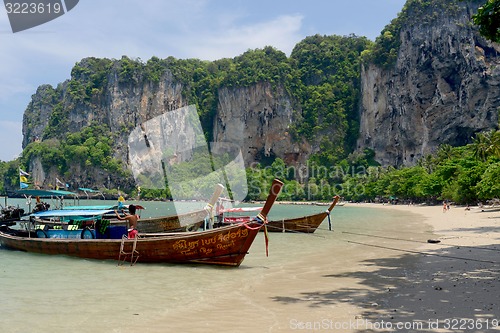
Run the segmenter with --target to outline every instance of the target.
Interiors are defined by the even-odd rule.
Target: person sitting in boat
[[[118,199],[118,210],[122,211],[124,207],[124,203],[125,201],[124,197],[120,194],[119,198]]]
[[[223,212],[224,208],[223,204],[221,200],[219,200],[216,205],[216,214],[215,214],[217,217],[217,227],[221,227],[223,222]]]
[[[118,212],[118,211],[115,210],[116,217],[120,220],[127,220],[129,226],[128,227],[128,238],[131,239],[136,238],[138,233],[137,228],[137,223],[139,218],[136,214],[136,206],[131,204],[128,208],[129,212],[129,214],[125,214],[125,216],[121,217]]]
[[[36,202],[35,207],[34,207],[32,212],[34,213],[39,212],[46,211],[50,208],[50,204],[46,203],[41,201],[39,196],[36,197]]]

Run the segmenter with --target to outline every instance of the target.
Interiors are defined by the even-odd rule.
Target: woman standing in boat
[[[128,210],[129,210],[129,214],[124,214],[126,215],[122,218],[116,210],[115,211],[116,217],[120,220],[127,220],[128,222],[128,238],[131,239],[136,238],[138,233],[137,228],[137,223],[139,218],[136,214],[136,206],[134,205],[129,205]]]

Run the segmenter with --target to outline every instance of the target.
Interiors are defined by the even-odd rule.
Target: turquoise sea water
[[[87,260],[62,256],[40,255],[0,249],[0,294],[2,308],[0,312],[0,332],[169,332],[168,328],[156,323],[167,322],[179,330],[185,325],[197,323],[199,327],[205,327],[200,318],[186,318],[185,314],[201,306],[209,308],[220,299],[237,299],[253,284],[294,265],[314,265],[314,258],[319,255],[329,256],[337,258],[348,257],[353,248],[346,245],[342,231],[373,232],[389,235],[397,229],[399,234],[406,232],[410,234],[423,226],[414,215],[406,216],[400,212],[348,206],[335,208],[332,214],[334,232],[328,231],[327,220],[313,235],[270,233],[269,258],[265,254],[264,233],[259,234],[240,268],[230,268],[195,265],[139,264],[132,266],[119,266],[113,261]],[[307,215],[325,210],[326,206],[304,205],[274,205],[269,218],[275,219]],[[171,203],[157,202],[139,202],[147,209],[141,213],[143,217],[172,214],[173,210]],[[9,204],[24,205],[25,199],[9,200]],[[81,201],[81,205],[101,204],[105,201]],[[230,321],[225,327],[230,329],[234,324],[234,331],[238,331],[236,322]]]

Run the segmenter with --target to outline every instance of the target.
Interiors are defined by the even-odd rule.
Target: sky
[[[39,26],[16,33],[12,32],[6,9],[0,5],[0,160],[7,161],[15,159],[22,151],[22,122],[23,114],[38,86],[48,84],[54,86],[70,78],[71,68],[83,58],[92,56],[114,59],[119,59],[124,55],[146,61],[153,56],[164,58],[171,56],[181,59],[194,58],[209,60],[235,57],[250,49],[262,48],[270,45],[289,55],[296,44],[306,37],[317,34],[326,35],[346,35],[353,34],[375,40],[383,28],[395,18],[402,9],[406,0],[294,0],[86,0],[80,0],[76,7],[62,16]]]

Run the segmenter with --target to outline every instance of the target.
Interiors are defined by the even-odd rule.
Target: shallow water
[[[163,332],[174,330],[208,332],[214,330],[222,332],[243,331],[253,332],[270,330],[272,322],[282,328],[287,305],[277,303],[265,311],[264,321],[254,320],[245,323],[246,330],[241,327],[241,321],[233,316],[252,308],[251,313],[260,313],[258,302],[262,304],[257,288],[264,286],[273,290],[286,290],[286,285],[294,286],[301,281],[301,277],[327,265],[335,272],[361,252],[374,250],[346,243],[346,237],[352,240],[355,236],[347,236],[341,231],[376,232],[389,235],[395,232],[410,234],[423,228],[416,215],[403,216],[398,212],[348,206],[335,208],[332,214],[335,232],[328,231],[328,221],[324,221],[319,230],[312,235],[269,233],[269,258],[265,254],[264,233],[259,234],[240,268],[230,268],[195,265],[143,264],[119,266],[113,261],[86,260],[61,256],[39,255],[0,249],[0,290],[2,309],[0,313],[0,332],[131,332],[139,330],[146,332]],[[274,205],[269,218],[275,219],[319,212],[327,208],[311,205]],[[142,217],[170,214],[171,210],[169,203],[153,202],[142,202],[147,209],[142,213]],[[79,202],[83,205],[95,203]]]

